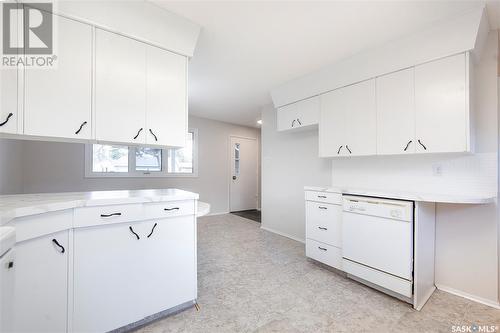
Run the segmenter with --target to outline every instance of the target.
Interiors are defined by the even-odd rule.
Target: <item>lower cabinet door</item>
[[[73,332],[106,332],[140,320],[144,317],[144,312],[142,299],[146,296],[143,292],[144,286],[150,283],[144,271],[144,261],[148,260],[143,254],[142,250],[146,237],[141,223],[121,223],[94,227],[74,229],[74,305]],[[149,276],[150,280],[155,281],[157,277]]]
[[[13,332],[67,332],[68,272],[68,257],[69,231],[63,231],[41,237],[20,242],[15,247],[16,254],[15,269]]]
[[[145,242],[144,261],[146,265],[144,272],[145,276],[150,277],[143,285],[146,289],[144,294],[147,300],[143,309],[150,315],[157,313],[196,299],[196,232],[194,216],[183,216],[144,222],[149,224],[148,236]]]
[[[12,324],[13,316],[14,286],[15,284],[15,268],[16,264],[15,259],[15,250],[11,249],[0,258],[0,332],[12,332],[13,330]]]

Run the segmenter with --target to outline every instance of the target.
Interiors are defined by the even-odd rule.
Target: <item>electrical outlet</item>
[[[433,168],[433,175],[436,176],[442,176],[443,174],[443,169],[441,164],[434,164],[432,168]]]

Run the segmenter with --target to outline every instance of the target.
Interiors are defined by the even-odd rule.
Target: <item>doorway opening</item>
[[[229,192],[229,204],[230,212],[242,217],[251,219],[260,223],[260,212],[258,209],[258,143],[256,138],[248,138],[236,136],[230,136],[230,169]]]

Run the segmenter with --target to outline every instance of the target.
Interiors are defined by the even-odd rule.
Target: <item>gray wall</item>
[[[23,142],[21,141],[0,139],[0,194],[22,193],[22,156]]]
[[[178,188],[200,193],[200,200],[210,203],[212,207],[212,213],[222,213],[228,211],[229,171],[229,135],[235,135],[256,138],[260,141],[260,130],[197,117],[189,117],[189,128],[198,128],[198,177],[192,178],[169,177],[165,178],[84,178],[84,144],[31,141],[0,140],[0,194],[29,193],[106,190],[157,188]]]
[[[327,159],[318,159],[318,129],[299,132],[276,132],[276,110],[271,106],[263,108],[262,115],[263,124],[262,129],[262,228],[302,241],[305,239],[305,222],[304,185],[317,185],[322,186],[331,184],[331,162]]]

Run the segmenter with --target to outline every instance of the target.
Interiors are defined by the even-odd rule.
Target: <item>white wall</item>
[[[198,172],[197,178],[84,178],[84,144],[34,141],[0,140],[0,150],[4,145],[11,152],[18,152],[22,150],[22,161],[18,159],[10,161],[3,160],[7,155],[1,149],[0,162],[0,193],[4,194],[101,190],[128,189],[160,188],[175,187],[199,193],[201,200],[212,204],[212,213],[228,212],[229,160],[229,135],[238,135],[260,139],[260,130],[197,117],[189,117],[189,128],[198,128],[198,149],[199,153]],[[22,177],[17,176],[22,169]],[[4,165],[8,166],[4,172]],[[10,178],[16,175],[15,179]]]
[[[330,184],[331,178],[331,166],[328,160],[318,158],[318,130],[298,132],[276,132],[276,110],[271,106],[266,106],[262,112],[262,227],[301,241],[305,240],[305,224],[304,185],[321,185]]]
[[[487,48],[480,64],[476,68],[475,92],[476,132],[476,154],[468,156],[454,155],[404,156],[337,159],[332,160],[332,185],[391,190],[403,189],[414,191],[437,193],[470,193],[496,196],[498,192],[498,125],[497,68],[497,34],[492,32],[488,38]],[[497,203],[487,205],[460,205],[438,204],[436,215],[436,286],[491,303],[498,303],[498,231]],[[442,165],[442,176],[434,176],[432,168],[437,165]]]

